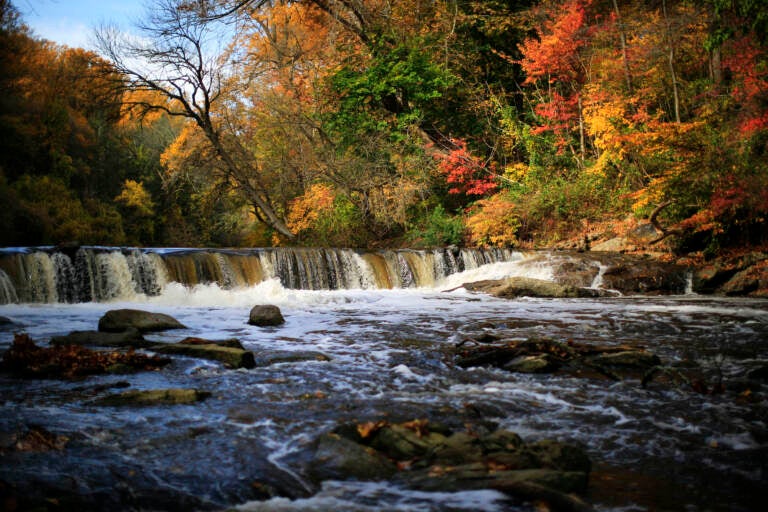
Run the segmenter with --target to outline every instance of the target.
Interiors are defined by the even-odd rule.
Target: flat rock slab
[[[170,316],[165,314],[131,309],[108,310],[100,319],[98,325],[98,330],[105,332],[120,332],[133,328],[142,333],[175,329],[182,329],[187,328],[177,320]]]
[[[331,361],[330,357],[320,352],[312,351],[278,351],[274,352],[262,352],[257,354],[255,358],[255,366],[262,367],[283,363],[294,363],[308,361]]]
[[[190,404],[199,402],[210,396],[211,393],[194,389],[171,388],[169,389],[143,390],[132,390],[121,393],[109,395],[96,401],[96,405],[111,406],[138,406],[169,405]]]
[[[221,362],[226,366],[233,369],[242,368],[250,369],[255,367],[254,354],[249,351],[237,348],[223,346],[215,344],[191,344],[178,343],[174,344],[157,344],[152,347],[152,351],[168,355],[179,355]]]
[[[463,284],[464,288],[469,291],[487,293],[500,298],[530,297],[541,298],[562,298],[595,297],[601,295],[600,291],[592,289],[560,284],[550,281],[524,277],[511,277],[506,279],[481,281]]]
[[[195,337],[187,337],[177,343],[187,345],[215,345],[224,347],[235,348],[242,350],[246,350],[239,340],[235,338],[220,340],[212,340]]]

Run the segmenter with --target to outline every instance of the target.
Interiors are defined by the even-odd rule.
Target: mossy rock
[[[179,355],[221,362],[226,366],[233,369],[244,368],[248,369],[256,367],[253,353],[246,350],[212,344],[205,344],[201,345],[193,344],[177,344],[158,344],[152,347],[152,350],[159,353],[170,355]]]

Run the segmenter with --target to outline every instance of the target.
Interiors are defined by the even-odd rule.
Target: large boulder
[[[335,433],[328,433],[320,436],[314,444],[314,453],[313,462],[308,469],[309,476],[313,482],[318,484],[325,480],[334,479],[345,480],[350,478],[364,480],[382,480],[390,478],[397,470],[396,464],[374,449],[345,438]]]
[[[251,309],[248,324],[262,327],[269,326],[275,326],[282,325],[285,321],[279,308],[273,305],[256,305]]]
[[[100,319],[98,325],[98,330],[105,332],[120,332],[133,328],[143,333],[148,332],[169,330],[172,329],[182,329],[187,328],[177,320],[170,316],[165,314],[148,312],[148,311],[130,309],[108,310]]]
[[[607,266],[602,275],[602,287],[619,291],[625,294],[679,294],[684,292],[686,288],[686,279],[687,269],[679,265],[661,262],[652,259],[634,258],[627,258]]]

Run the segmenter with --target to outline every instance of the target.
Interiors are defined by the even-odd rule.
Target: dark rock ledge
[[[305,470],[312,482],[319,486],[323,481],[332,479],[391,480],[414,489],[437,492],[453,492],[464,490],[495,489],[522,501],[544,502],[553,511],[586,511],[592,508],[576,495],[586,491],[591,467],[590,459],[583,449],[575,445],[549,440],[526,443],[515,433],[503,429],[480,435],[471,431],[455,432],[442,425],[424,420],[415,420],[396,424],[383,421],[341,425],[333,431],[320,435],[310,447],[312,454]]]

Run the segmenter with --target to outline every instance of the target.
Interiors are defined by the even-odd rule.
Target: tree
[[[157,0],[145,23],[139,27],[145,37],[141,39],[130,39],[105,26],[97,32],[98,46],[125,78],[118,85],[126,91],[150,91],[159,93],[170,101],[160,104],[129,98],[128,103],[145,111],[161,110],[172,116],[180,116],[192,120],[205,136],[219,160],[218,172],[237,187],[252,204],[256,217],[289,239],[294,237],[272,200],[259,174],[258,163],[254,161],[236,132],[230,130],[222,107],[233,81],[228,80],[226,55],[216,46],[225,29],[210,23],[207,9],[215,7],[215,2],[204,1],[190,2],[179,0]]]

